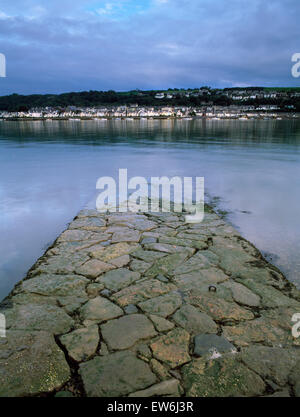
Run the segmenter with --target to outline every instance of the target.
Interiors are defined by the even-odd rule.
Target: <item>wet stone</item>
[[[67,230],[61,234],[57,241],[58,242],[69,242],[80,241],[89,240],[92,235],[92,233],[88,231],[78,230]]]
[[[125,313],[128,314],[134,314],[138,312],[138,310],[136,306],[132,304],[129,305],[124,308]]]
[[[145,244],[144,247],[146,250],[150,250],[168,253],[168,254],[172,254],[184,251],[186,250],[186,248],[182,246],[178,246],[160,243],[147,243],[149,244]],[[191,252],[192,254],[192,249]]]
[[[130,259],[129,255],[124,255],[117,258],[112,259],[111,258],[110,263],[118,268],[120,268],[129,264],[130,260]]]
[[[20,291],[42,295],[47,296],[86,296],[85,291],[85,287],[90,281],[86,278],[74,275],[42,275],[31,279],[23,281],[20,287]]]
[[[164,295],[139,303],[139,307],[146,313],[155,314],[164,317],[166,317],[170,315],[182,305],[182,299],[180,295],[176,292],[171,292],[171,293]]]
[[[166,284],[159,281],[159,280],[154,279],[141,282],[130,286],[114,294],[112,298],[116,300],[119,305],[124,306],[131,304],[136,304],[140,302],[169,292],[175,289],[175,286],[171,284]]]
[[[70,370],[65,358],[64,354],[55,341],[53,335],[43,331],[39,332],[19,331],[7,331],[7,344],[0,347],[0,397],[21,397],[33,395],[37,395],[41,393],[50,392],[61,387],[70,378]],[[11,353],[8,357],[1,359],[1,351],[5,349]]]
[[[103,290],[104,286],[103,284],[99,283],[92,283],[87,286],[86,291],[89,297],[93,298],[98,296],[99,295],[101,290]]]
[[[175,324],[159,316],[150,314],[149,317],[153,323],[155,327],[158,332],[163,332],[168,331],[174,328]]]
[[[97,297],[90,300],[81,308],[80,315],[82,320],[93,321],[97,323],[100,323],[107,320],[113,319],[122,315],[123,315],[122,309],[110,301],[105,298],[101,297]]]
[[[232,291],[232,294],[234,299],[237,303],[252,307],[258,307],[260,304],[260,297],[252,292],[248,288],[241,284],[237,283],[233,281],[229,281],[224,283],[224,285]]]
[[[109,354],[108,348],[106,344],[103,342],[101,342],[100,350],[99,354],[101,355],[99,356],[104,356]]]
[[[242,267],[247,265],[248,262],[254,261],[257,259],[250,255],[241,248],[237,250],[234,246],[230,248],[231,240],[229,239],[222,239],[228,241],[227,247],[221,246],[215,246],[209,247],[211,251],[218,255],[220,261],[219,266],[229,275],[238,274]]]
[[[126,242],[123,242],[119,243],[113,244],[100,250],[92,251],[90,252],[90,256],[99,260],[106,263],[110,263],[111,259],[115,259],[125,255],[129,255],[131,252],[135,251],[138,247],[138,245],[134,244],[130,244]]]
[[[296,397],[300,397],[300,381],[299,377],[300,373],[300,360],[298,360],[296,365],[294,367],[289,376],[289,381],[291,385],[292,383],[294,393]]]
[[[105,226],[105,220],[98,217],[88,217],[86,218],[79,218],[74,220],[69,226],[69,230],[74,229],[78,229],[83,228],[86,230],[98,231],[96,230],[104,226]]]
[[[55,394],[55,398],[62,398],[73,397],[73,394],[69,391],[61,391]]]
[[[57,303],[64,309],[67,314],[71,315],[79,309],[82,305],[88,301],[88,297],[61,297],[57,298]]]
[[[88,261],[77,270],[78,274],[86,276],[87,278],[91,278],[93,279],[97,277],[103,273],[115,268],[115,266],[106,263],[96,259],[92,259]]]
[[[252,343],[261,343],[265,344],[269,346],[281,346],[289,343],[292,338],[290,329],[287,331],[282,328],[277,324],[277,326],[270,320],[264,317],[259,317],[261,318],[240,323],[234,326],[223,326],[223,333],[225,337],[236,345],[240,347],[244,347],[248,346]]]
[[[209,293],[205,295],[198,290],[194,290],[189,297],[189,302],[194,306],[198,307],[209,315],[215,320],[220,321],[235,321],[250,320],[254,318],[254,316],[252,312],[241,307],[237,304],[233,302],[229,302],[224,300],[213,293]]]
[[[111,293],[111,291],[107,289],[103,289],[100,293],[103,297],[110,297]]]
[[[139,242],[140,238],[140,234],[138,231],[132,230],[127,230],[125,231],[115,232],[112,237],[112,243],[127,242]]]
[[[204,240],[187,239],[182,238],[170,237],[160,237],[158,241],[162,244],[167,244],[177,246],[188,247],[198,249],[200,250],[207,249],[208,246],[206,241]]]
[[[161,274],[160,274],[156,276],[156,279],[160,280],[162,282],[167,283],[169,282],[168,278],[167,278]]]
[[[132,260],[130,264],[130,269],[133,271],[143,273],[149,269],[151,265],[151,264],[146,262],[135,259],[136,260]]]
[[[201,312],[196,308],[188,304],[181,307],[172,317],[175,322],[180,326],[184,328],[191,334],[206,333],[217,333],[218,329],[217,325],[212,319],[212,318],[205,313]]]
[[[170,378],[170,375],[166,368],[160,362],[155,359],[151,359],[150,362],[151,367],[154,373],[158,376],[160,380],[165,380]]]
[[[287,389],[285,390],[276,392],[273,394],[266,397],[272,397],[277,398],[275,397],[282,398],[286,398],[291,396],[289,390]]]
[[[86,360],[90,358],[95,353],[98,346],[99,340],[99,333],[98,326],[93,325],[86,328],[82,328],[60,337],[60,340],[67,350],[70,357],[78,362]]]
[[[190,337],[189,333],[182,329],[176,328],[165,335],[161,337],[156,341],[151,344],[152,353],[155,358],[165,363],[172,368],[175,368],[191,360],[189,353],[189,345]]]
[[[178,287],[184,290],[192,290],[205,284],[208,289],[210,284],[217,284],[226,281],[229,277],[220,270],[216,268],[211,268],[209,269],[195,271],[185,274],[176,276],[174,280]]]
[[[142,239],[141,244],[144,245],[150,243],[155,243],[157,242],[157,238],[153,237],[146,237]]]
[[[161,253],[154,251],[139,249],[134,251],[130,254],[134,257],[142,261],[149,263],[151,263],[158,259],[163,257],[166,256],[166,253]]]
[[[35,270],[31,271],[29,275],[30,277],[40,275],[49,275],[53,274],[62,275],[71,274],[75,273],[78,268],[89,259],[84,253],[78,254],[74,254],[62,253],[62,254],[48,258],[42,260],[39,265]]]
[[[270,379],[280,386],[284,386],[288,382],[290,373],[294,370],[295,366],[300,358],[300,353],[295,349],[284,349],[261,346],[251,346],[243,351],[241,357],[244,364],[263,378]]]
[[[203,359],[197,359],[188,364],[183,367],[183,383],[187,397],[227,397],[250,396],[256,396],[261,395],[265,390],[265,385],[263,381],[259,376],[237,360],[235,355],[229,355],[207,362]]]
[[[236,352],[236,347],[223,337],[212,334],[201,334],[194,337],[194,350],[193,352],[195,356],[201,356],[217,354],[221,355],[221,354],[229,352]]]
[[[101,330],[103,337],[111,349],[118,350],[126,349],[134,345],[137,341],[155,336],[157,334],[150,320],[146,316],[139,314],[130,314],[132,315],[125,316],[115,320],[110,321],[105,324],[101,325]]]
[[[160,274],[169,276],[174,274],[173,273],[174,269],[184,262],[188,257],[192,255],[194,250],[183,248],[185,249],[175,254],[168,255],[162,258],[155,261],[153,265],[147,272],[147,276],[152,277],[154,277]]]
[[[93,210],[84,210],[29,272],[27,278],[18,284],[0,308],[6,319],[7,339],[0,338],[0,396],[43,396],[48,392],[52,396],[82,395],[65,357],[75,366],[77,362],[86,395],[99,397],[128,396],[245,396],[300,396],[300,340],[292,336],[292,316],[300,311],[300,292],[277,270],[265,261],[254,247],[211,211],[205,214],[204,222],[190,225],[184,222],[184,216],[167,213],[150,214],[130,213],[100,214]]]
[[[128,286],[139,279],[141,274],[137,272],[133,272],[125,268],[119,268],[114,270],[113,270],[106,273],[99,278],[99,282],[104,283],[105,287],[113,291],[118,291]]]
[[[74,321],[63,309],[53,305],[47,305],[28,304],[24,305],[17,305],[12,309],[8,310],[6,314],[6,319],[7,327],[18,330],[24,330],[31,331],[36,330],[47,331],[54,334],[60,334],[68,332],[74,325]]]
[[[180,386],[179,381],[176,379],[171,379],[159,383],[150,387],[150,388],[144,390],[138,391],[134,393],[129,395],[129,397],[162,397],[166,396],[175,397],[180,397],[182,390]]]
[[[174,274],[178,275],[180,274],[184,274],[195,271],[198,271],[202,269],[207,269],[216,264],[217,264],[217,256],[211,252],[207,251],[199,251],[189,259],[181,265],[180,265],[174,270]]]
[[[139,390],[145,389],[156,382],[156,378],[150,369],[149,365],[139,359],[130,351],[118,352],[102,357],[97,357],[80,365],[80,374],[82,378],[85,390],[88,397],[120,397]]]
[[[285,295],[280,291],[268,285],[264,285],[256,282],[252,280],[248,279],[249,280],[243,280],[241,283],[254,293],[261,298],[262,305],[269,308],[284,307],[288,307],[295,306],[300,312],[300,303],[290,298]]]
[[[140,344],[137,348],[137,353],[139,356],[140,357],[149,360],[152,358],[152,354],[150,349],[149,348],[146,344]]]

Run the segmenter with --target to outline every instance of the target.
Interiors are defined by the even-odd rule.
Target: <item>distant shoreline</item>
[[[70,116],[68,117],[64,116],[60,117],[18,117],[14,116],[10,117],[0,117],[0,121],[43,121],[47,122],[52,121],[95,121],[120,120],[124,121],[129,120],[200,120],[291,120],[300,119],[300,113],[266,113],[254,112],[242,115],[234,114],[230,115],[226,114],[222,114],[206,116],[135,116],[128,116],[124,117],[114,116],[94,116],[96,117],[89,116],[85,117],[81,116],[75,117]]]

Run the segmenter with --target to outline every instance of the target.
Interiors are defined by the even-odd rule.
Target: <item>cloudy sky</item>
[[[300,80],[291,76],[291,55],[300,51],[300,0],[294,0],[35,0],[0,0],[0,52],[7,56],[7,78],[0,78],[0,95],[15,93],[37,93],[97,90],[159,89],[173,87],[195,87],[206,85],[217,87],[258,85],[265,86],[300,86]]]

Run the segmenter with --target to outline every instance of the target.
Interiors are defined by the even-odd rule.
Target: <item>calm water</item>
[[[97,178],[101,176],[116,176],[119,168],[128,168],[128,177],[137,175],[147,177],[164,175],[169,176],[205,176],[207,194],[212,198],[217,196],[218,206],[229,212],[228,219],[239,228],[242,234],[265,253],[271,254],[273,262],[283,270],[293,282],[300,286],[300,121],[154,121],[121,121],[0,122],[0,299],[4,297],[24,275],[28,269],[72,219],[83,206],[94,197]]]

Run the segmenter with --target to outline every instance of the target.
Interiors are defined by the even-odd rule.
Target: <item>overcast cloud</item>
[[[95,90],[159,89],[171,87],[196,87],[204,85],[219,87],[259,85],[264,86],[300,86],[300,81],[291,76],[291,55],[300,51],[300,0],[106,0],[12,0],[0,0],[0,51],[7,56],[7,78],[0,78],[0,95],[15,93],[38,93]]]

